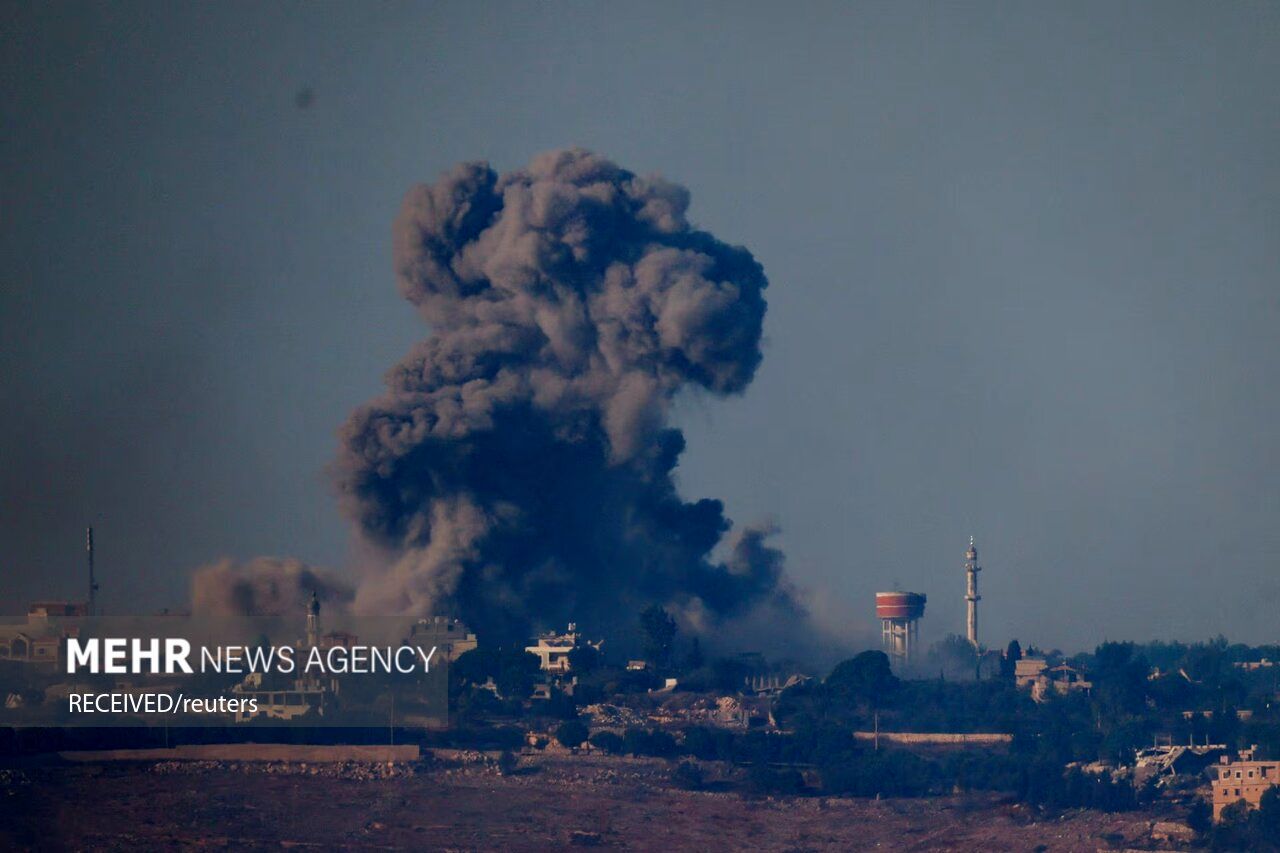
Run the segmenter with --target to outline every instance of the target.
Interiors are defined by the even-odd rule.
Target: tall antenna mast
[[[87,610],[87,615],[91,617],[96,616],[96,593],[99,587],[95,577],[94,550],[94,542],[93,529],[90,525],[86,530],[86,543],[89,579]]]

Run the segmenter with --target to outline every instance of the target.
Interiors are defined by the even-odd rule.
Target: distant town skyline
[[[966,632],[964,551],[972,534],[981,550],[981,642],[1082,650],[1108,640],[1227,638],[1253,644],[1273,642],[1280,595],[1280,288],[1280,124],[1280,7],[1083,3],[1065,7],[861,5],[766,9],[658,4],[641,8],[452,4],[325,7],[34,5],[7,10],[1,58],[9,131],[0,141],[4,228],[0,230],[0,605],[13,616],[33,600],[85,598],[84,527],[95,526],[100,607],[109,613],[184,605],[193,569],[223,557],[288,556],[344,571],[356,562],[331,478],[339,428],[354,407],[382,392],[382,374],[424,336],[421,322],[395,289],[390,224],[406,191],[462,161],[485,159],[504,172],[549,149],[576,145],[690,188],[692,223],[751,251],[769,276],[762,365],[742,397],[680,396],[672,416],[689,441],[676,475],[683,499],[719,498],[736,524],[776,523],[788,570],[821,622],[870,647],[879,645],[874,593],[899,587],[928,595],[922,641]]]

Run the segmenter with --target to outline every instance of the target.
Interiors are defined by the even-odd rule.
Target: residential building
[[[539,635],[534,645],[525,647],[525,651],[538,656],[541,671],[557,674],[567,674],[571,671],[570,653],[580,647],[590,647],[600,651],[604,641],[587,641],[578,634],[575,623],[569,623],[567,631],[562,634],[550,632]]]
[[[88,615],[88,606],[83,603],[60,601],[41,601],[30,604],[24,624],[0,625],[0,658],[55,668],[60,667],[66,638],[78,636],[81,625]]]
[[[422,619],[413,625],[405,644],[426,647],[435,646],[439,657],[451,662],[463,654],[478,647],[477,636],[460,620],[436,615],[429,619]]]
[[[1089,692],[1093,684],[1085,679],[1079,670],[1065,664],[1050,667],[1044,658],[1022,658],[1015,663],[1015,685],[1020,688],[1029,687],[1034,701],[1042,703],[1051,691],[1063,695],[1076,691]]]
[[[1257,808],[1264,793],[1270,788],[1280,783],[1280,761],[1261,761],[1256,758],[1257,745],[1249,749],[1240,751],[1237,761],[1232,762],[1229,756],[1224,755],[1215,769],[1216,775],[1212,785],[1213,795],[1213,818],[1217,822],[1226,806],[1241,801],[1245,802],[1249,808]]]

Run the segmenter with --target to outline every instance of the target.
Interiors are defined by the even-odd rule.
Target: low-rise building
[[[243,705],[235,713],[235,722],[240,723],[260,718],[290,721],[309,715],[314,718],[324,716],[327,705],[337,693],[339,683],[333,678],[327,679],[327,684],[313,676],[304,676],[282,684],[273,683],[282,680],[256,672],[249,674],[239,683],[232,687],[232,694],[237,698],[255,700],[252,711]]]
[[[1215,778],[1212,784],[1213,796],[1213,817],[1215,821],[1220,820],[1222,812],[1229,805],[1242,801],[1250,808],[1257,808],[1264,793],[1270,788],[1280,783],[1280,761],[1261,761],[1256,758],[1257,749],[1256,745],[1249,749],[1240,751],[1237,761],[1231,761],[1229,756],[1223,755],[1215,769]]]
[[[437,654],[447,661],[453,661],[463,654],[478,647],[477,636],[460,620],[436,615],[429,619],[421,619],[412,626],[407,644],[418,646],[434,646],[437,650]]]
[[[571,671],[570,653],[580,647],[590,647],[600,652],[603,640],[587,641],[578,634],[575,623],[569,623],[566,633],[547,632],[538,636],[534,645],[526,646],[524,650],[538,657],[541,671],[563,675]]]
[[[30,604],[24,624],[0,625],[0,659],[4,659],[56,668],[60,666],[66,638],[78,636],[81,624],[88,618],[88,606],[83,603],[60,601],[40,601]]]
[[[1051,691],[1063,695],[1076,691],[1087,692],[1091,690],[1093,684],[1086,680],[1080,671],[1065,664],[1050,667],[1044,658],[1022,658],[1015,663],[1015,685],[1020,688],[1030,688],[1033,700],[1042,703]]]

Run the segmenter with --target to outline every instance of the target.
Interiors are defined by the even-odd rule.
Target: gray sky
[[[505,171],[545,149],[577,144],[690,187],[694,222],[757,255],[771,279],[764,365],[742,399],[681,401],[677,419],[690,440],[679,474],[685,497],[722,497],[736,522],[775,518],[794,579],[817,595],[825,619],[870,627],[873,591],[899,585],[929,594],[926,635],[963,631],[963,549],[973,533],[983,554],[983,639],[1077,648],[1112,639],[1228,637],[1275,643],[1280,572],[1280,6],[1259,4],[556,4],[3,4],[0,222],[0,601],[12,612],[30,598],[82,595],[82,526],[94,522],[108,610],[181,604],[191,567],[224,555],[282,554],[342,566],[349,545],[327,476],[340,424],[424,330],[394,290],[389,226],[405,190],[461,160],[486,159]]]

